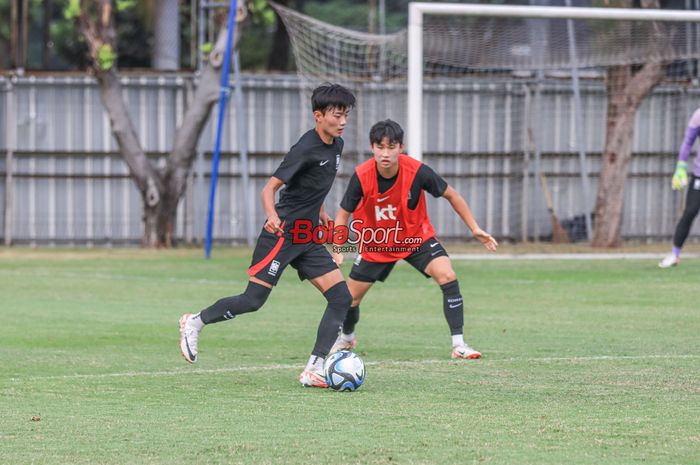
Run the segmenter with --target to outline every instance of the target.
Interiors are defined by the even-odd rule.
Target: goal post
[[[423,157],[423,131],[422,125],[423,103],[423,21],[425,15],[453,15],[502,18],[608,20],[627,21],[640,21],[693,22],[700,23],[700,11],[644,9],[563,7],[523,6],[410,2],[409,6],[408,25],[408,59],[407,85],[408,89],[407,102],[407,152],[420,161]]]

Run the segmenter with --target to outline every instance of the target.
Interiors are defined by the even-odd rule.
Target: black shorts
[[[300,279],[314,279],[338,268],[330,254],[323,245],[311,242],[306,244],[293,244],[291,235],[285,234],[281,236],[267,232],[263,229],[257,240],[248,274],[274,286],[278,281],[287,265],[290,265],[297,270]]]
[[[372,283],[376,281],[384,282],[391,272],[396,262],[369,262],[363,259],[359,254],[351,270],[349,277],[356,281]],[[448,256],[447,252],[439,241],[434,236],[423,243],[419,249],[404,259],[415,268],[423,274],[427,278],[431,277],[424,272],[429,263],[434,259],[443,256]]]

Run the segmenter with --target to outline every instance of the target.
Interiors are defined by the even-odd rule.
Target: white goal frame
[[[561,7],[461,4],[410,2],[409,7],[408,32],[408,48],[407,145],[407,153],[419,160],[423,159],[422,99],[423,95],[423,15],[455,15],[489,17],[512,17],[542,19],[599,19],[688,22],[700,22],[700,11],[647,9],[607,8]]]

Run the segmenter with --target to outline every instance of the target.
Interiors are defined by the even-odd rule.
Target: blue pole
[[[236,0],[231,0],[228,21],[228,25],[226,45],[222,72],[221,77],[219,106],[214,153],[212,163],[212,168],[208,209],[207,226],[205,242],[205,258],[209,259],[211,255],[212,235],[216,189],[218,178],[218,168],[220,157],[220,152],[221,140],[227,100],[229,95],[228,78],[231,62],[233,35],[235,26],[236,6]]]

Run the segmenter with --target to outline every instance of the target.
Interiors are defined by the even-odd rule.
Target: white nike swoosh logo
[[[434,243],[430,245],[431,248],[436,246],[440,243]]]
[[[456,308],[460,306],[461,306],[461,304],[453,305],[452,306],[450,303],[449,308],[453,309],[451,308]]]
[[[323,166],[329,162],[327,159],[326,161],[320,162],[320,166]]]
[[[377,202],[382,202],[388,199],[391,196],[385,196],[387,197],[379,198],[378,197]]]
[[[436,251],[432,253],[431,252],[431,256],[433,256],[443,251],[441,250],[437,250],[439,251]]]

